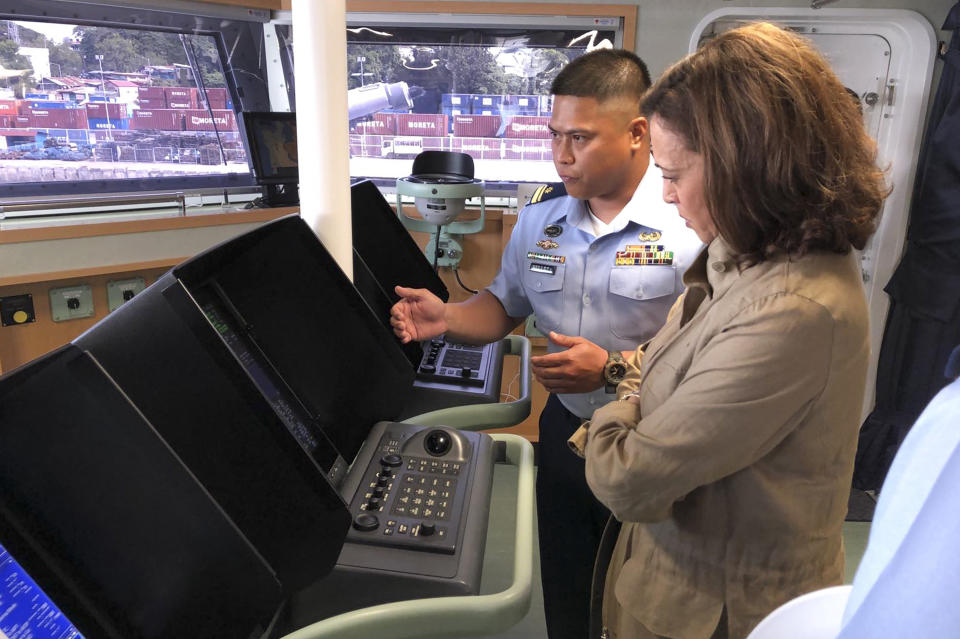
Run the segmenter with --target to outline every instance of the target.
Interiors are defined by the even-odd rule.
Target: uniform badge
[[[659,240],[662,236],[661,232],[657,231],[645,231],[638,234],[638,239],[644,242],[655,242]]]
[[[544,250],[551,250],[556,249],[560,246],[558,243],[550,239],[543,239],[536,242],[536,245],[540,248]]]
[[[562,264],[565,263],[565,256],[547,254],[530,251],[527,254],[527,259],[532,261],[537,260],[554,263],[558,263]]]
[[[615,261],[615,266],[673,265],[674,251],[666,251],[664,245],[660,245],[642,244],[643,245],[626,245],[624,250],[616,252]]]
[[[559,225],[551,224],[546,226],[543,232],[547,237],[554,238],[559,236],[563,233],[563,228]]]

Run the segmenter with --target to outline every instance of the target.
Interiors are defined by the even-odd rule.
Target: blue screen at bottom
[[[0,544],[0,639],[74,639],[83,637],[57,607],[5,549]]]

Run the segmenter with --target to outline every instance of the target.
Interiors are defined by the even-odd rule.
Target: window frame
[[[176,0],[161,10],[132,2],[124,4],[100,4],[86,1],[68,2],[49,0],[0,0],[0,20],[47,22],[207,36],[213,37],[219,55],[228,94],[233,102],[235,114],[247,110],[269,110],[265,55],[263,49],[263,25],[270,20],[270,10]],[[256,188],[257,184],[248,160],[248,172],[185,177],[179,176],[71,182],[0,183],[0,201],[9,204],[25,201],[40,202],[46,199],[78,195],[102,194],[121,195],[146,191],[167,193],[242,190]],[[240,135],[246,145],[246,137],[241,130]]]

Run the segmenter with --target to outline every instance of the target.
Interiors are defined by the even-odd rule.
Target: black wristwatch
[[[617,386],[625,377],[627,370],[626,362],[619,351],[608,351],[608,358],[603,369],[603,377],[606,385],[605,388],[606,393],[615,393]]]

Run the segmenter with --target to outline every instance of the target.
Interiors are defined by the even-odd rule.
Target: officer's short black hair
[[[568,63],[560,72],[554,80],[551,87],[551,94],[581,97],[591,97],[601,102],[614,98],[626,96],[635,99],[638,104],[643,94],[651,85],[649,72],[644,62],[632,52],[622,49],[597,49],[581,56]]]

